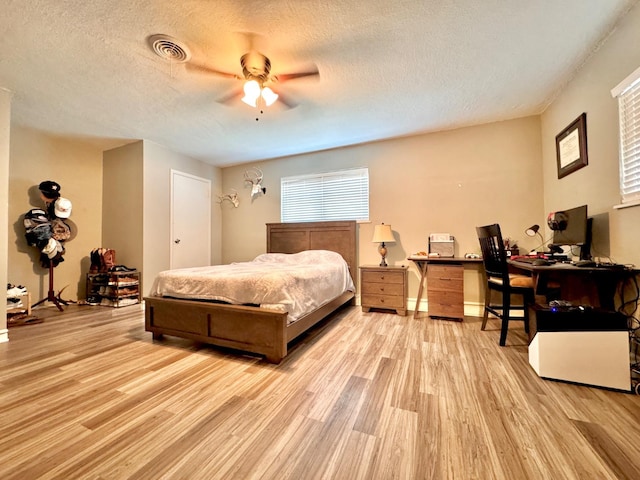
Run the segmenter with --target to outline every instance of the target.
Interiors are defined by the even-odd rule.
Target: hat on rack
[[[31,209],[29,212],[25,213],[23,221],[25,228],[32,228],[41,224],[45,223],[49,223],[49,220],[45,211],[41,209]]]
[[[59,197],[61,188],[59,184],[54,181],[49,180],[39,183],[39,189],[44,196],[49,199],[55,199]]]
[[[71,201],[65,198],[61,197],[55,201],[54,208],[54,212],[57,217],[62,218],[68,218],[71,214],[72,206]]]
[[[51,220],[51,224],[52,234],[53,238],[61,242],[67,240],[71,237],[71,230],[69,225],[59,218],[54,218],[56,219]]]
[[[55,239],[51,238],[50,238],[47,243],[42,249],[42,253],[43,253],[49,256],[49,258],[54,257],[57,251],[57,243],[58,243]]]

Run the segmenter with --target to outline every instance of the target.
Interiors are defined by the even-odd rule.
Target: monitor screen
[[[588,221],[587,210],[587,205],[578,207],[562,211],[566,217],[566,228],[563,230],[555,230],[553,237],[553,244],[560,245],[582,245],[587,243],[587,225]]]

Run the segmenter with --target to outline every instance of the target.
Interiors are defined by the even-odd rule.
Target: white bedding
[[[346,291],[356,291],[346,262],[339,253],[325,250],[311,250],[293,254],[284,254],[276,253],[259,255],[253,261],[203,267],[198,267],[163,271],[157,275],[150,292],[150,296],[163,296],[187,299],[215,300],[235,304],[256,304],[264,308],[288,312],[288,323],[292,322],[323,305]]]

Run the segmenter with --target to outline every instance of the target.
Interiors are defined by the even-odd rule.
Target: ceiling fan
[[[149,46],[157,55],[171,63],[184,63],[189,70],[243,81],[243,86],[236,89],[217,101],[225,104],[239,96],[244,103],[255,108],[269,106],[279,99],[287,107],[292,108],[297,105],[281,93],[277,93],[270,87],[289,81],[305,77],[319,77],[319,71],[315,66],[309,70],[294,73],[274,74],[271,70],[272,66],[270,59],[253,48],[253,41],[256,34],[250,33],[243,33],[249,39],[248,52],[240,57],[241,74],[237,74],[219,70],[206,65],[190,61],[192,56],[185,44],[174,38],[163,34],[150,35],[147,39]]]
[[[319,77],[319,72],[317,68],[294,73],[276,74],[272,73],[272,65],[270,59],[263,54],[254,50],[251,50],[240,57],[240,62],[242,73],[238,74],[222,71],[205,65],[187,61],[186,66],[189,70],[212,74],[243,81],[243,87],[222,98],[218,102],[225,103],[242,95],[241,101],[255,108],[266,106],[270,106],[279,99],[283,103],[290,108],[296,105],[288,99],[281,93],[276,93],[271,87],[285,82],[305,77]]]

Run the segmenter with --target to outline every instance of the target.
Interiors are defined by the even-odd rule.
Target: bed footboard
[[[265,355],[267,360],[272,363],[278,363],[287,355],[287,340],[286,336],[287,314],[260,308],[156,297],[145,297],[145,329],[153,334],[153,339],[159,339],[165,334],[194,340],[214,345]]]

